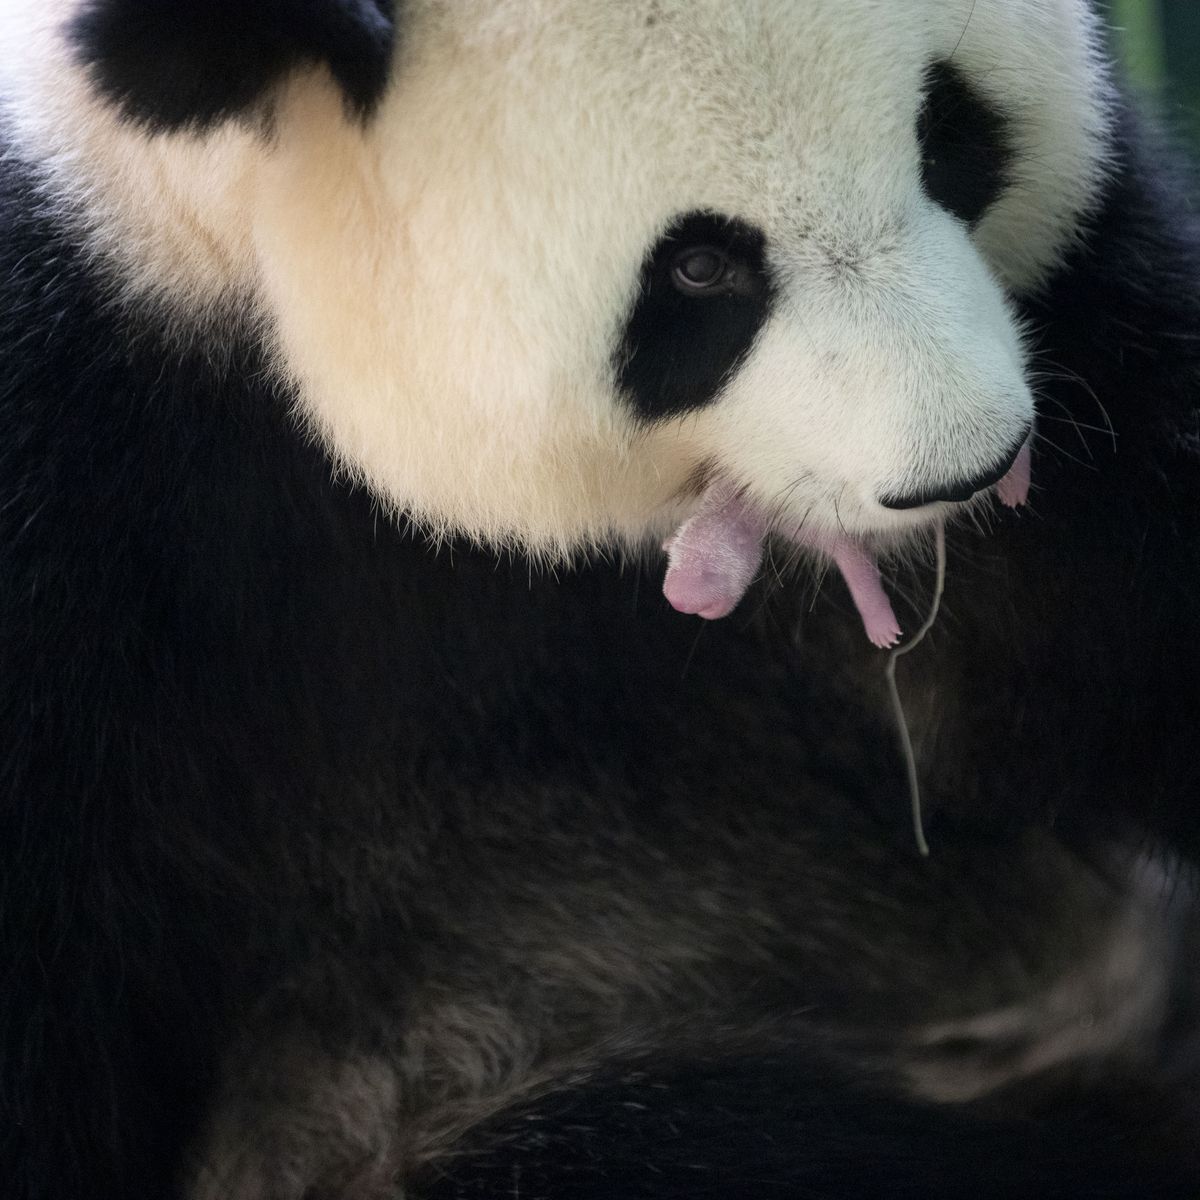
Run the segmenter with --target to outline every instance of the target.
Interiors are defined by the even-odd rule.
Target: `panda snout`
[[[977,494],[995,485],[1007,476],[1014,466],[1033,430],[1030,425],[1001,457],[985,468],[972,474],[945,482],[932,484],[910,492],[886,494],[878,499],[882,507],[893,510],[908,510],[939,502],[965,502]]]

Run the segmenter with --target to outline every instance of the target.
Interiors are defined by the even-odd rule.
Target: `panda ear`
[[[203,128],[251,109],[295,66],[324,64],[343,93],[349,108],[360,116],[368,115],[386,87],[394,35],[393,0],[88,0],[69,28],[74,48],[103,94],[133,119],[156,129]]]

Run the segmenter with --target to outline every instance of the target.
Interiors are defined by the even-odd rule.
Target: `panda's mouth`
[[[697,510],[664,545],[669,557],[663,592],[675,610],[711,620],[723,618],[734,610],[760,571],[767,532],[788,533],[725,478],[708,483]],[[873,553],[865,544],[848,536],[818,534],[802,528],[789,535],[792,542],[831,558],[844,579],[871,643],[883,649],[896,645],[902,635]],[[1008,508],[1024,505],[1028,498],[1031,471],[1029,442],[1025,443],[1010,470],[994,487],[998,497]]]

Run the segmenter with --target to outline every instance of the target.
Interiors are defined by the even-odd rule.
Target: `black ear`
[[[98,87],[132,119],[158,129],[201,128],[251,109],[275,83],[297,66],[324,63],[343,92],[349,107],[359,114],[367,115],[386,87],[394,33],[393,0],[89,0],[72,24],[71,35],[80,60],[89,68]]]

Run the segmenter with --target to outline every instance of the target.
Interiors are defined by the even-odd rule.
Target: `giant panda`
[[[1200,1104],[1193,869],[1200,847],[1197,675],[1200,664],[1200,234],[1178,169],[1120,96],[1097,13],[1078,0],[2,0],[0,33],[0,796],[0,1179],[10,1200],[578,1200],[704,1197],[1193,1197],[1200,1193]]]

